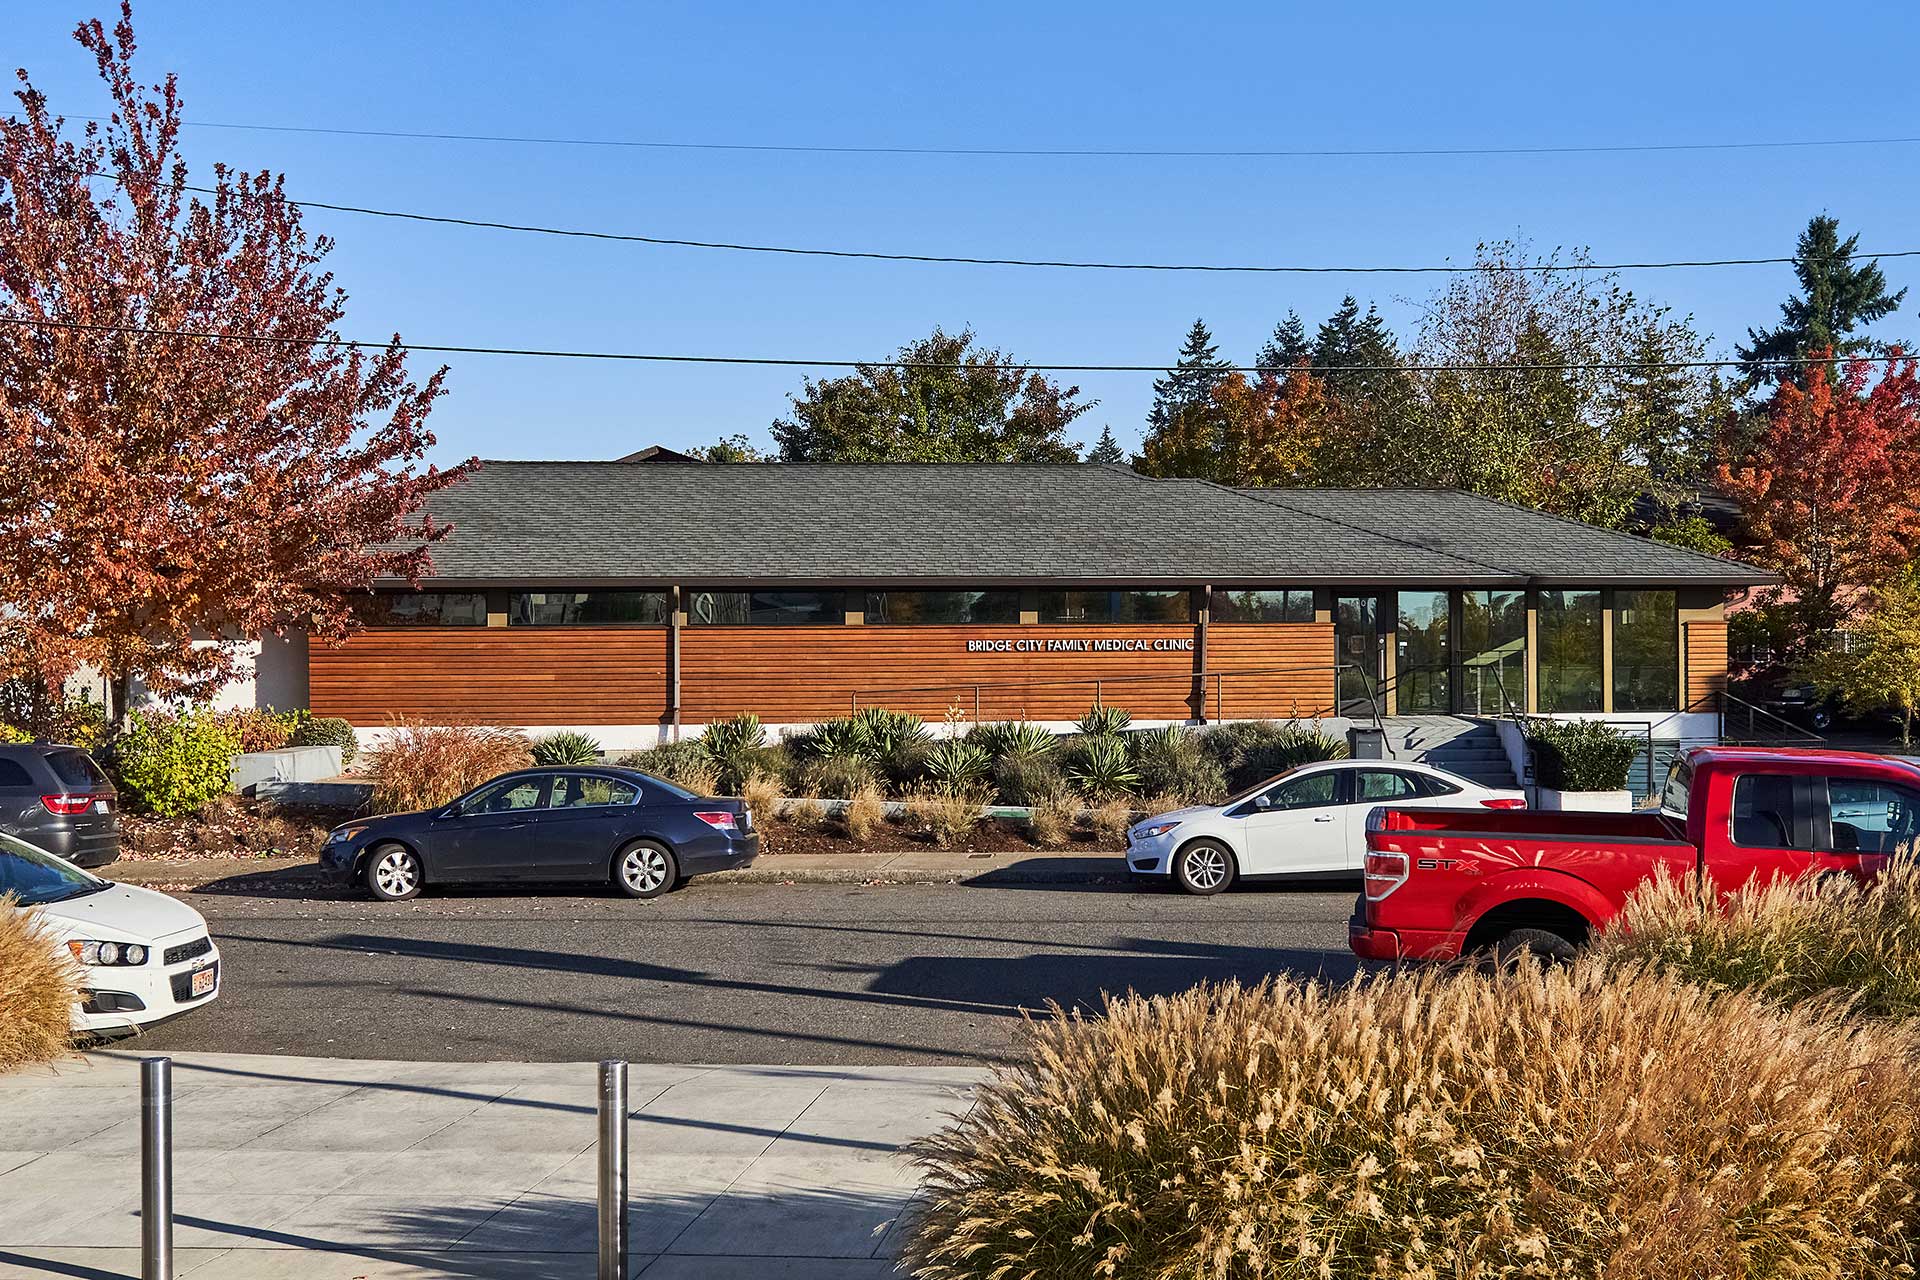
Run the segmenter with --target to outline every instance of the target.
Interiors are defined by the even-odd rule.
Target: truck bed
[[[1648,839],[1685,842],[1658,812],[1642,811],[1625,813],[1560,810],[1473,808],[1388,808],[1378,813],[1378,829],[1390,832],[1429,832],[1442,837],[1471,834],[1549,840],[1605,838],[1612,839]]]

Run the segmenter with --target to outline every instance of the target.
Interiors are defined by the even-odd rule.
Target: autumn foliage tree
[[[370,353],[337,342],[346,299],[321,266],[331,241],[308,235],[276,176],[214,167],[208,195],[192,196],[178,146],[182,106],[173,77],[149,86],[136,80],[130,8],[109,33],[98,20],[76,29],[112,101],[111,119],[72,130],[20,71],[19,113],[0,122],[0,423],[0,675],[54,684],[80,662],[106,671],[118,714],[135,674],[154,691],[205,694],[235,671],[239,639],[291,626],[335,638],[355,625],[349,597],[383,575],[414,577],[429,568],[428,545],[447,531],[418,514],[424,498],[464,473],[419,466],[434,438],[424,425],[446,370],[413,382],[399,338]]]
[[[1766,404],[1763,429],[1740,466],[1719,466],[1721,488],[1739,500],[1757,561],[1781,574],[1783,589],[1771,603],[1793,614],[1792,632],[1801,648],[1836,627],[1855,596],[1886,581],[1910,561],[1920,533],[1920,381],[1913,358],[1894,359],[1874,382],[1875,361],[1848,360],[1836,381],[1822,362],[1807,366],[1804,386],[1784,381]]]
[[[1337,420],[1341,408],[1324,381],[1302,363],[1279,375],[1268,371],[1251,380],[1239,372],[1224,375],[1205,401],[1183,408],[1145,438],[1137,465],[1146,475],[1195,477],[1237,487],[1288,487],[1308,483],[1315,455]]]

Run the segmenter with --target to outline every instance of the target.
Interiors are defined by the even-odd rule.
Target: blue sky
[[[1839,32],[1784,4],[1546,5],[787,4],[343,3],[326,8],[277,0],[144,1],[135,12],[146,78],[177,70],[190,119],[370,129],[787,144],[1222,149],[1557,146],[1920,135],[1910,53],[1920,45],[1920,12],[1892,7]],[[1189,261],[1411,263],[1470,260],[1476,241],[1522,234],[1538,247],[1589,245],[1600,260],[1785,254],[1810,214],[1830,210],[1871,249],[1920,248],[1920,146],[1626,155],[1221,160],[787,155],[410,141],[200,129],[189,133],[189,160],[282,170],[296,198],[690,238],[951,254]],[[1168,362],[1194,316],[1205,317],[1228,356],[1246,361],[1289,307],[1316,323],[1351,289],[1408,332],[1436,279],[1123,274],[809,260],[520,236],[314,212],[308,221],[339,241],[331,266],[350,295],[349,334],[439,343],[877,359],[939,323],[1040,363]],[[457,356],[435,423],[439,456],[609,458],[646,444],[693,445],[739,431],[761,438],[802,378],[797,370],[620,365]],[[103,97],[69,30],[108,0],[14,0],[0,40],[0,62],[24,66],[68,115],[97,113]],[[1693,315],[1726,354],[1749,325],[1770,323],[1792,280],[1779,266],[1632,273],[1632,288]],[[1138,443],[1151,377],[1111,374],[1077,379],[1099,405],[1076,424],[1090,440],[1108,422],[1125,445]],[[1880,333],[1916,335],[1920,288]],[[1920,282],[1919,259],[1887,264],[1893,283]]]

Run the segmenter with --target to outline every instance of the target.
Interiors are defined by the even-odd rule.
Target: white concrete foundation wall
[[[651,724],[637,725],[588,725],[552,724],[509,726],[535,739],[559,732],[575,732],[587,735],[600,743],[603,750],[612,753],[646,749],[676,740],[674,727]],[[817,727],[815,722],[800,723],[772,723],[764,725],[769,743],[808,732]],[[360,748],[366,749],[379,745],[390,733],[384,726],[362,726],[355,729]],[[1172,724],[1205,727],[1191,721],[1138,719],[1130,723],[1133,729],[1157,728]],[[1041,721],[1036,723],[1056,733],[1071,733],[1077,728],[1074,721]],[[708,725],[683,725],[677,731],[679,741],[699,738]],[[1344,738],[1346,721],[1319,721],[1328,731]],[[944,727],[938,720],[927,723],[928,732],[936,739],[944,736]]]

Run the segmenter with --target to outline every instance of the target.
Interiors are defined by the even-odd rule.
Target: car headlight
[[[1181,824],[1177,821],[1173,821],[1140,827],[1135,829],[1135,836],[1142,838],[1157,838],[1170,832]]]
[[[88,940],[70,940],[67,946],[75,959],[82,964],[91,967],[119,967],[144,965],[148,958],[148,948],[142,944],[107,942]]]
[[[369,824],[350,824],[336,828],[328,835],[327,844],[334,844],[349,843],[365,831]]]

